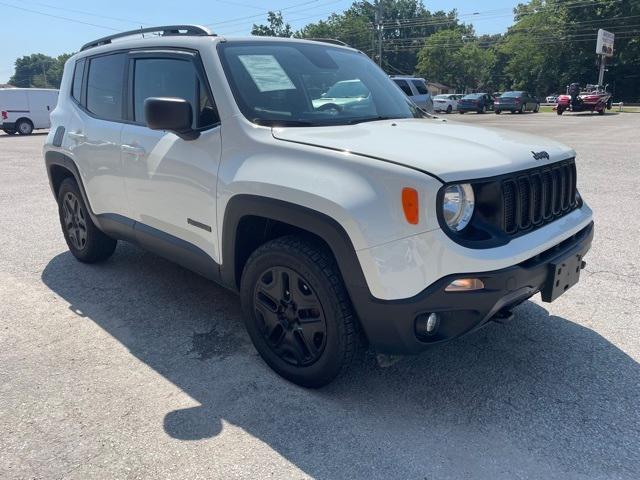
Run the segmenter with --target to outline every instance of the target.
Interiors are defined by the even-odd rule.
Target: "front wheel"
[[[86,263],[93,263],[105,260],[111,256],[118,242],[100,231],[92,221],[75,180],[68,178],[62,182],[58,192],[58,201],[60,222],[67,245],[72,254],[80,261]]]
[[[495,110],[495,114],[499,114],[497,115],[501,114],[501,110]]]
[[[281,376],[301,386],[317,388],[327,384],[348,368],[359,347],[357,321],[336,263],[328,249],[322,245],[300,236],[285,236],[266,243],[253,252],[246,264],[242,276],[240,293],[246,328],[255,347],[267,364]]]
[[[525,113],[526,109],[525,105],[524,104],[522,105],[521,106],[518,112],[518,113],[523,114]]]
[[[557,115],[562,115],[564,111],[564,108],[560,107],[557,107],[557,111],[556,109]]]
[[[478,111],[479,114],[483,114],[486,113],[487,109],[486,105],[483,105]]]
[[[452,107],[453,106],[449,105],[446,110],[447,115],[448,114],[451,114],[452,112]]]
[[[460,113],[461,115],[465,113],[465,111],[459,111],[459,115]]]

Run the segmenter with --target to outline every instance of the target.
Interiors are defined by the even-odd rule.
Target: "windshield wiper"
[[[397,117],[385,116],[379,116],[375,117],[372,117],[358,118],[347,121],[346,124],[350,124],[351,125],[360,123],[377,121],[386,120],[392,120],[397,119]]]
[[[255,118],[251,120],[253,123],[264,126],[279,127],[284,127],[307,126],[312,126],[317,125],[313,123],[308,121],[294,120],[281,120],[271,119]]]

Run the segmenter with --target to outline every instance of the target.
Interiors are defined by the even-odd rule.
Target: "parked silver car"
[[[433,113],[433,100],[431,95],[426,86],[426,82],[423,78],[396,76],[391,76],[392,79],[400,88],[416,105],[430,113]]]

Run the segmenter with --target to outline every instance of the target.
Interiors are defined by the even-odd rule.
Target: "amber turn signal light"
[[[402,191],[402,202],[404,214],[406,219],[408,223],[415,225],[419,223],[419,203],[418,192],[413,188],[405,187]]]

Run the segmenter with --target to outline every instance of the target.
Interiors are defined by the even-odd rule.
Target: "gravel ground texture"
[[[377,479],[638,479],[640,475],[640,220],[638,202],[640,151],[640,114],[558,115],[541,113],[518,115],[448,115],[447,120],[528,132],[562,140],[576,150],[580,191],[595,213],[596,236],[579,284],[552,304],[543,304],[537,297],[519,307],[511,324],[491,324],[474,334],[381,369],[370,354],[345,376],[322,390],[304,390],[278,377],[259,359],[244,330],[237,296],[159,257],[121,242],[111,260],[99,265],[80,265],[66,249],[42,159],[43,134],[26,137],[0,135],[0,432],[0,479],[268,478]]]

